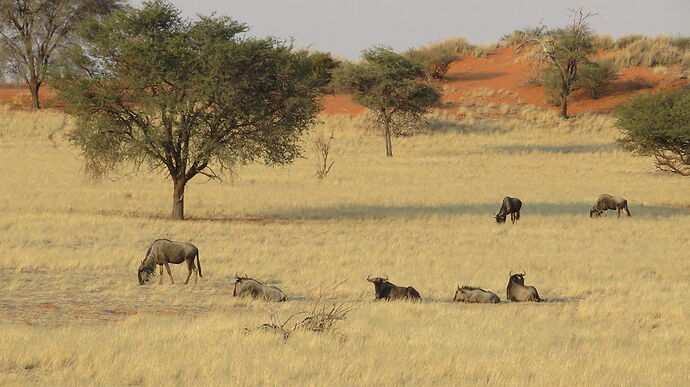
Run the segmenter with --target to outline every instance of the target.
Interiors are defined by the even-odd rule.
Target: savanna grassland
[[[323,182],[314,177],[314,156],[305,137],[305,157],[288,168],[240,167],[236,178],[222,183],[197,178],[191,181],[185,196],[188,221],[169,221],[171,182],[145,171],[96,184],[86,180],[79,154],[63,137],[70,124],[61,113],[0,111],[0,247],[0,331],[0,384],[9,385],[321,385],[428,384],[455,385],[688,385],[690,365],[690,197],[690,179],[653,171],[651,160],[635,158],[615,145],[617,133],[609,116],[583,114],[566,122],[531,107],[498,119],[468,113],[462,122],[435,117],[435,131],[393,140],[395,158],[385,158],[383,138],[366,133],[358,119],[329,115],[317,130],[334,131],[333,169]],[[199,247],[203,277],[198,285],[182,285],[187,270],[178,264],[172,267],[176,283],[137,285],[136,269],[151,241],[157,238],[190,241]],[[244,332],[269,321],[269,310],[282,320],[299,311],[309,310],[321,294],[323,303],[341,303],[354,308],[332,333],[297,332],[287,340],[272,332]],[[290,301],[279,304],[232,298],[232,279],[237,271],[283,288]],[[387,274],[396,285],[414,285],[424,302],[373,302],[373,286],[364,280],[368,274]],[[526,270],[526,284],[536,286],[547,302],[518,304],[504,301],[509,271]],[[590,219],[587,212],[601,192],[627,197],[633,217]],[[481,286],[498,294],[504,302],[496,305],[463,305],[451,303],[456,284]],[[492,217],[504,195],[518,196],[525,203],[519,223],[498,225]]]

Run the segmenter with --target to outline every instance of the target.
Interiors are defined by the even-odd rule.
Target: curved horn
[[[385,275],[385,281],[388,281],[388,277],[389,278],[387,274],[383,274]]]
[[[371,277],[371,272],[367,277],[367,279],[366,280],[370,282],[371,282],[370,275]]]
[[[526,275],[526,273],[523,268],[521,275],[524,276]]]
[[[512,276],[513,274],[511,269],[509,276],[513,277]]]
[[[236,279],[239,279],[240,278],[237,272],[235,274]]]

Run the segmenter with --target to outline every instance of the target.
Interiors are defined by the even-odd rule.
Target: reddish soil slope
[[[524,82],[535,73],[529,62],[519,60],[514,54],[513,48],[500,48],[483,58],[467,56],[461,61],[453,64],[447,75],[447,79],[440,83],[444,93],[442,110],[452,113],[462,106],[475,105],[504,104],[513,105],[530,104],[557,111],[557,107],[546,103],[542,88],[526,86]],[[683,82],[674,77],[655,73],[650,68],[633,68],[620,70],[618,79],[608,86],[604,96],[595,101],[579,90],[571,98],[569,113],[576,114],[587,111],[601,112],[610,111],[614,106],[638,93],[683,86]],[[323,111],[327,114],[346,114],[357,115],[366,109],[353,101],[349,95],[331,95],[323,98]],[[21,84],[0,84],[0,103],[8,104],[16,108],[29,108],[31,100],[28,89]],[[47,85],[41,91],[44,107],[60,107],[58,101],[53,100],[54,94]],[[653,87],[640,89],[640,83],[647,83]]]
[[[443,102],[445,111],[452,112],[464,105],[507,104],[511,105],[530,104],[557,111],[557,107],[546,103],[542,88],[526,86],[525,82],[535,73],[529,62],[519,60],[514,54],[514,48],[500,48],[483,58],[467,56],[461,61],[453,64],[447,75],[447,79],[440,83],[444,93]],[[680,87],[683,83],[676,78],[654,73],[650,68],[631,68],[620,70],[618,79],[608,86],[603,97],[594,100],[581,91],[574,92],[569,105],[569,114],[576,114],[587,111],[602,112],[610,111],[616,105],[636,94],[643,92],[657,91],[664,88]],[[349,96],[339,95],[324,98],[324,112],[331,114],[344,113],[355,114],[363,110],[361,106],[353,102]],[[639,89],[640,83],[648,83],[652,88]]]

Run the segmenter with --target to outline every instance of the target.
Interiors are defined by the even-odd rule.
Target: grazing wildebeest
[[[256,280],[246,276],[242,277],[236,274],[236,278],[232,296],[237,296],[241,297],[248,296],[255,298],[264,298],[270,301],[275,301],[279,302],[286,301],[286,296],[278,287],[263,284]]]
[[[520,212],[522,204],[521,199],[506,196],[503,200],[502,205],[498,213],[494,214],[496,219],[497,223],[505,223],[507,215],[510,215],[512,223],[515,223],[515,221],[520,219]]]
[[[372,279],[369,274],[366,281],[372,282],[375,287],[375,291],[376,295],[375,300],[382,299],[390,300],[395,299],[402,299],[421,300],[420,294],[412,287],[403,287],[394,285],[388,281],[388,277],[384,278],[378,277]]]
[[[524,286],[524,279],[525,273],[513,274],[511,270],[509,281],[507,287],[507,299],[515,302],[534,301],[538,302],[541,301],[536,288],[532,286]]]
[[[154,241],[148,249],[145,257],[142,261],[138,269],[138,274],[139,284],[143,286],[155,273],[155,264],[160,266],[160,284],[163,280],[163,265],[167,271],[173,284],[174,280],[172,276],[169,264],[179,264],[183,262],[187,262],[188,275],[184,283],[187,284],[193,271],[195,274],[195,283],[198,283],[198,277],[202,276],[199,258],[199,251],[193,244],[186,242],[174,242],[167,239],[159,239]],[[194,259],[196,258],[197,265],[195,266]]]
[[[461,287],[458,285],[453,301],[457,302],[474,303],[500,303],[500,298],[495,294],[489,291],[486,291],[480,288],[465,286]]]
[[[631,215],[627,205],[627,200],[622,197],[613,196],[608,194],[601,194],[590,211],[590,218],[594,215],[599,216],[603,213],[605,213],[609,210],[617,210],[617,216],[620,217],[622,209],[630,218]]]

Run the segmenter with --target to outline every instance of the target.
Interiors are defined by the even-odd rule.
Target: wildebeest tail
[[[203,277],[200,264],[199,253],[197,249],[196,259],[197,261],[197,267],[199,276],[202,277]]]

